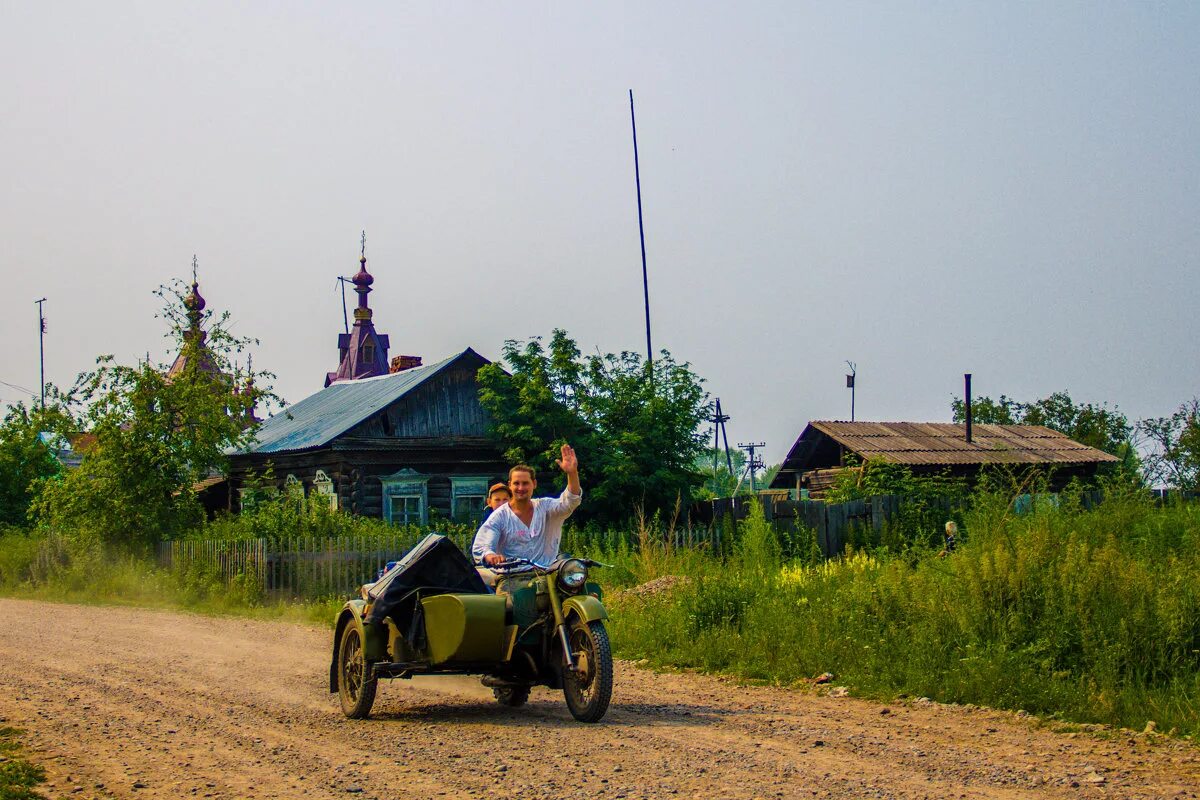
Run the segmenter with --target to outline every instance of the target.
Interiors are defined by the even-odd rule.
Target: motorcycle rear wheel
[[[587,624],[577,619],[572,624],[569,637],[571,649],[577,664],[583,662],[585,666],[582,672],[564,670],[563,687],[565,699],[569,709],[576,720],[588,723],[598,722],[605,715],[611,699],[613,679],[613,663],[609,638],[603,621],[597,619]]]
[[[372,671],[372,665],[366,661],[361,636],[356,626],[351,623],[345,627],[339,648],[338,679],[338,686],[341,705],[345,716],[355,719],[366,719],[369,715],[375,698],[378,682]]]

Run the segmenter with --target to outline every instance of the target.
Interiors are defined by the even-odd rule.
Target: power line
[[[0,380],[0,384],[15,389],[31,396],[31,397],[35,397],[39,394],[25,387],[5,381]]]

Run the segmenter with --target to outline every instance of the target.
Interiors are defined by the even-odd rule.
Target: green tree
[[[185,357],[183,371],[168,376],[165,366],[147,362],[132,366],[118,365],[111,356],[99,356],[96,368],[80,375],[69,397],[80,410],[78,418],[95,439],[78,468],[46,482],[36,506],[40,522],[123,548],[142,549],[161,539],[178,536],[200,523],[204,516],[191,488],[196,481],[227,468],[226,451],[249,443],[256,427],[250,411],[258,404],[275,400],[265,382],[273,376],[261,371],[253,375],[235,366],[232,359],[253,341],[228,333],[228,313],[214,319],[209,312],[207,330],[201,335],[199,321],[184,328],[183,293],[179,285],[160,290],[172,340]]]
[[[1133,429],[1126,416],[1115,407],[1110,409],[1107,404],[1075,403],[1066,391],[1061,391],[1030,403],[1021,403],[1002,395],[997,402],[985,395],[972,401],[973,422],[984,424],[1040,425],[1064,433],[1075,441],[1121,457],[1129,446]],[[965,407],[962,399],[954,398],[952,402],[953,422],[960,423],[965,422]]]
[[[0,427],[0,524],[18,526],[26,523],[29,509],[42,482],[59,474],[63,467],[54,453],[66,443],[66,436],[73,428],[66,410],[57,403],[29,408],[22,403],[10,406]],[[52,390],[51,397],[57,397]]]
[[[733,495],[739,480],[745,471],[746,453],[738,449],[730,449],[730,460],[734,469],[730,472],[724,448],[706,447],[696,460],[693,469],[701,476],[702,484],[695,494],[696,499],[726,498]],[[749,489],[747,480],[743,490],[748,493]]]
[[[494,363],[479,371],[480,401],[494,419],[492,432],[511,462],[525,461],[539,470],[543,480],[558,473],[553,461],[562,442],[570,442],[580,455],[581,473],[589,498],[580,516],[606,521],[625,520],[640,506],[648,511],[671,508],[679,498],[686,504],[703,479],[693,468],[706,440],[700,428],[708,415],[707,397],[700,380],[687,363],[677,363],[665,349],[650,367],[635,353],[582,356],[575,342],[562,329],[554,330],[547,347],[539,337],[523,342],[507,340],[503,352],[509,371]]]
[[[1200,491],[1200,398],[1192,398],[1169,417],[1152,418],[1140,421],[1138,431],[1147,439],[1154,449],[1146,458],[1146,473],[1152,483],[1188,491]]]
[[[1109,409],[1108,404],[1076,403],[1065,390],[1029,403],[1022,403],[1001,395],[997,402],[984,395],[972,401],[973,422],[981,424],[1009,424],[1042,426],[1061,432],[1076,441],[1120,458],[1114,472],[1140,481],[1141,463],[1132,440],[1133,428],[1126,416],[1115,407]],[[965,405],[959,397],[952,400],[953,422],[960,423],[965,422]]]
[[[1024,412],[1024,405],[1001,394],[998,400],[993,400],[985,395],[972,400],[972,418],[974,423],[983,424],[1019,424]],[[953,398],[952,403],[953,422],[961,424],[965,422],[965,402],[959,398]]]

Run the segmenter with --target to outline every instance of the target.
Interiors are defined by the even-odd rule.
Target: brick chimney
[[[395,373],[422,366],[422,357],[409,355],[400,355],[392,358],[390,362],[389,373]]]

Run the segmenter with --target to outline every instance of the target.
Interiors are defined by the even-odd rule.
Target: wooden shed
[[[466,522],[479,520],[488,485],[506,477],[507,466],[497,448],[486,435],[490,420],[479,402],[476,372],[489,362],[470,348],[438,363],[362,379],[337,381],[264,421],[251,448],[231,455],[231,478],[236,496],[245,490],[248,475],[262,476],[270,465],[276,491],[326,497],[331,507],[381,518],[397,524],[430,522],[431,515]]]
[[[790,450],[770,488],[794,490],[798,495],[807,488],[810,497],[819,497],[833,484],[851,453],[860,460],[877,459],[907,466],[918,474],[943,474],[972,478],[988,465],[1049,467],[1053,484],[1062,485],[1074,477],[1091,477],[1102,465],[1118,462],[1116,457],[1073,440],[1062,433],[1042,426],[974,424],[968,441],[966,425],[945,423],[811,421]]]

